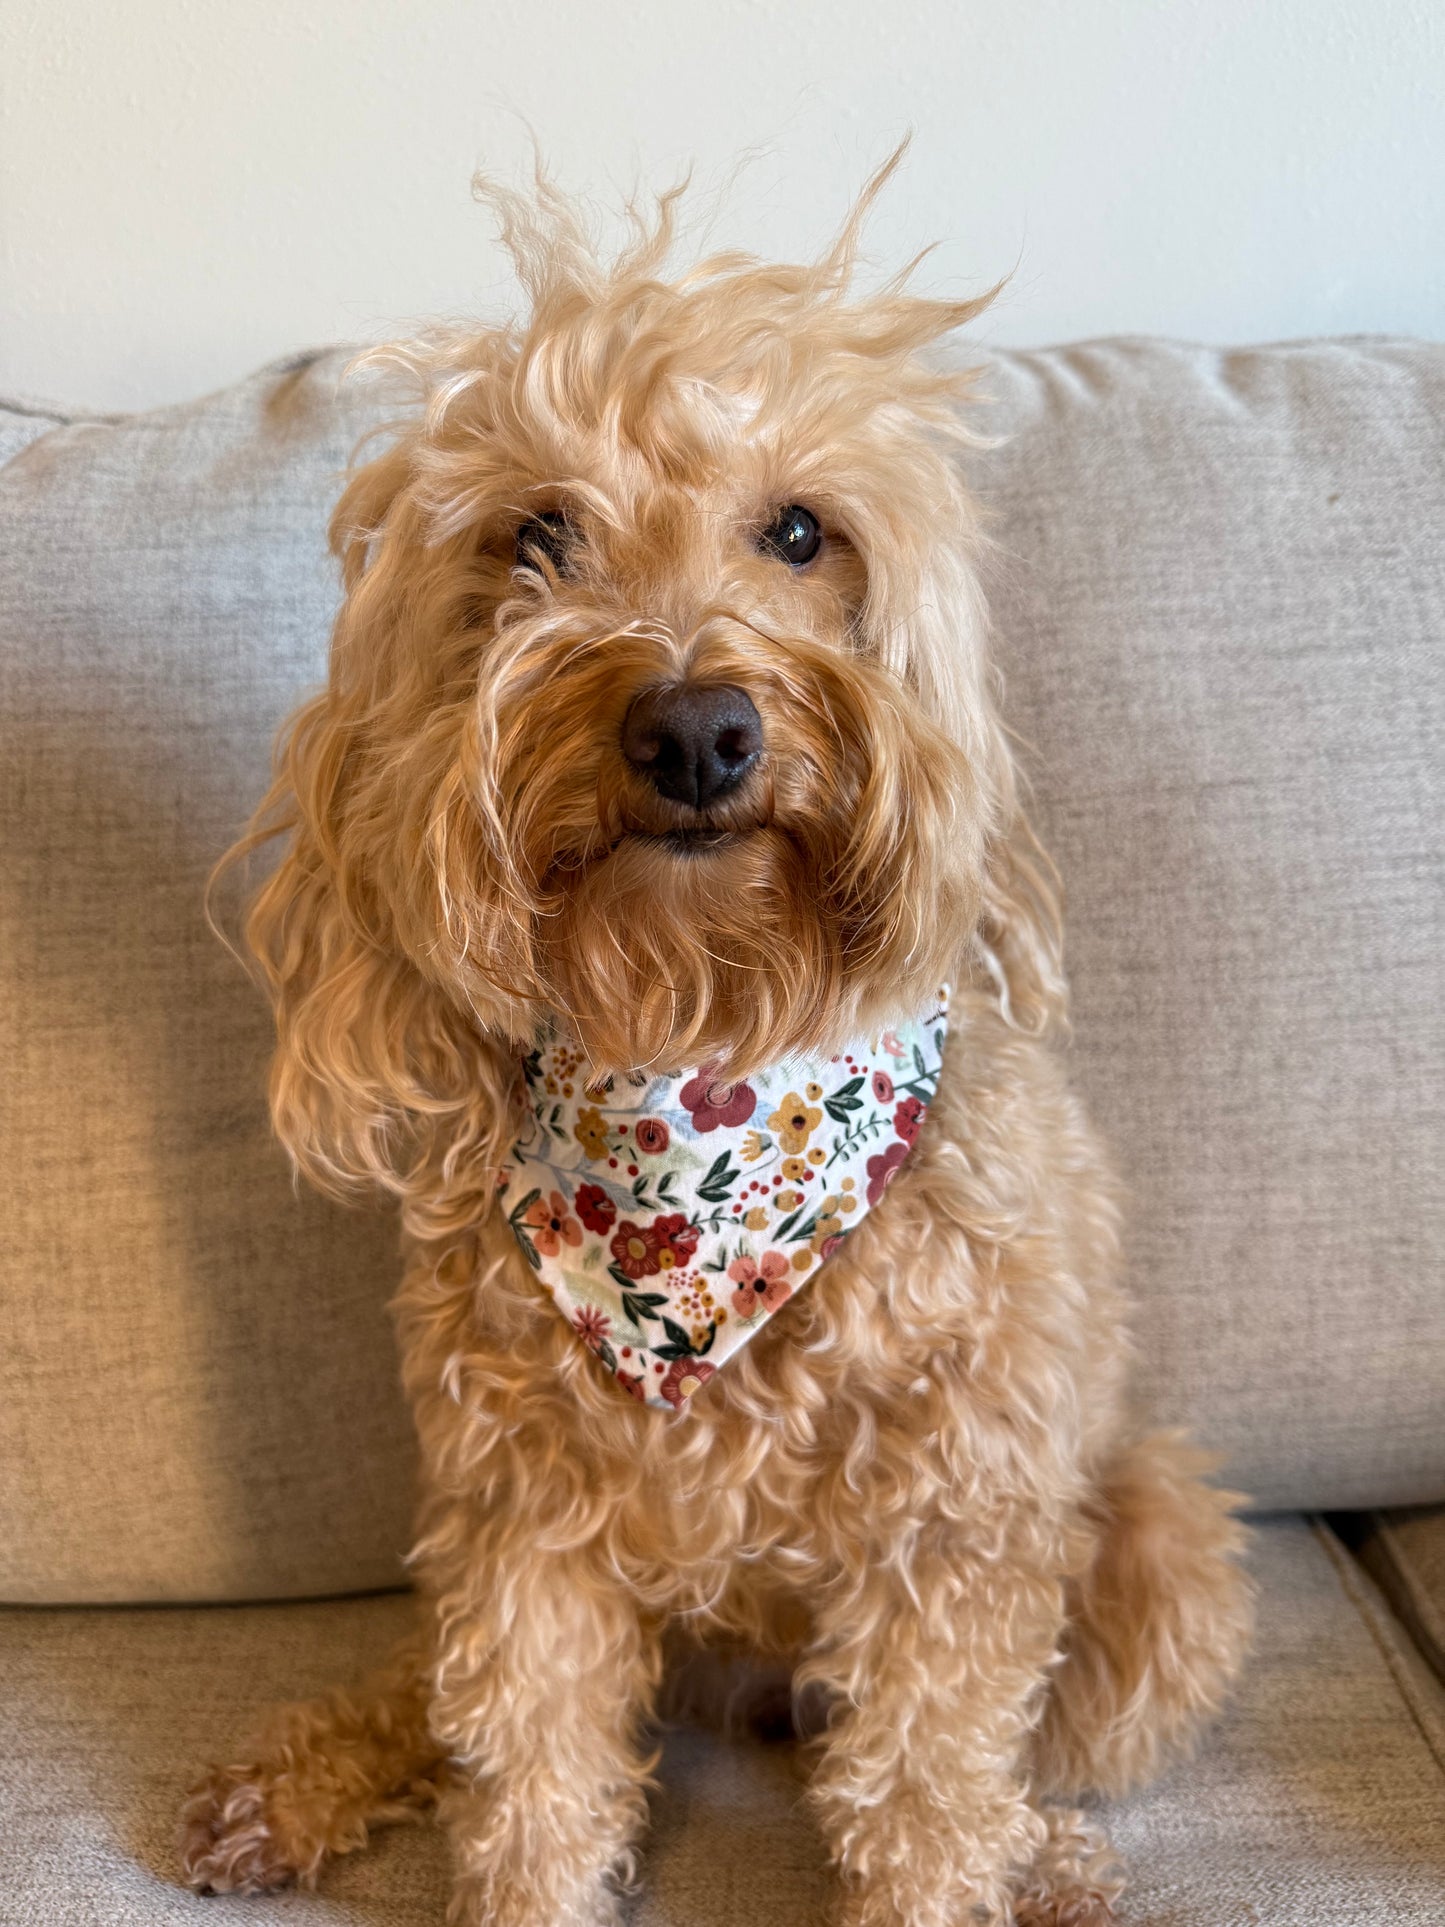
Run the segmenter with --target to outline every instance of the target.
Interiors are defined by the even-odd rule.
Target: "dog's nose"
[[[742,689],[729,685],[684,684],[645,691],[633,701],[624,719],[621,741],[626,760],[666,798],[701,809],[710,806],[736,787],[757,761],[762,749],[762,724],[754,704]]]

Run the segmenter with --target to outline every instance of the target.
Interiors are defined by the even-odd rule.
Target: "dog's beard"
[[[816,881],[804,850],[775,827],[706,838],[707,833],[678,847],[669,838],[629,835],[579,875],[561,896],[557,913],[539,924],[539,960],[553,998],[593,1063],[605,1068],[644,1067],[673,1070],[713,1061],[745,1070],[775,1059],[814,1033],[826,1035],[842,1000],[845,971],[842,932],[816,908]]]

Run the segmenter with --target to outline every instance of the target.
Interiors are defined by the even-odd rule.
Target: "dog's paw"
[[[1014,1899],[1014,1927],[1112,1927],[1117,1920],[1114,1905],[1125,1885],[1123,1868],[1103,1833],[1077,1810],[1051,1806],[1043,1809],[1048,1838],[1033,1870]]]
[[[1108,1893],[1102,1889],[1086,1887],[1052,1888],[1047,1890],[1031,1887],[1017,1897],[1014,1907],[1014,1927],[1114,1927],[1118,1920]]]
[[[180,1833],[181,1864],[185,1882],[198,1893],[265,1893],[291,1884],[312,1885],[324,1851],[319,1845],[303,1846],[279,1818],[265,1772],[259,1768],[216,1768],[192,1791],[182,1811]]]

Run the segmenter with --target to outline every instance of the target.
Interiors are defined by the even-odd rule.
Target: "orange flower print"
[[[546,1257],[557,1257],[564,1243],[570,1247],[581,1246],[582,1230],[576,1219],[568,1215],[566,1201],[560,1191],[554,1191],[548,1196],[539,1196],[526,1211],[521,1222],[528,1232],[538,1253]]]
[[[744,1255],[728,1265],[728,1275],[736,1287],[731,1302],[733,1310],[740,1318],[752,1318],[762,1311],[773,1313],[792,1295],[788,1277],[790,1263],[784,1253],[769,1249],[759,1261]]]
[[[767,1120],[769,1128],[776,1133],[785,1154],[800,1156],[805,1152],[812,1132],[820,1123],[823,1115],[820,1107],[809,1105],[798,1093],[790,1091],[786,1094],[777,1110]]]

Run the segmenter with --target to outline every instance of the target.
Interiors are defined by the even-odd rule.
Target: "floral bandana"
[[[600,1091],[584,1087],[582,1055],[564,1040],[551,1039],[525,1060],[527,1121],[499,1178],[503,1207],[523,1252],[578,1337],[640,1402],[678,1409],[803,1286],[880,1197],[910,1152],[936,1088],[947,1025],[947,987],[924,1017],[826,1060],[791,1060],[745,1082],[723,1083],[704,1072],[613,1080]]]

